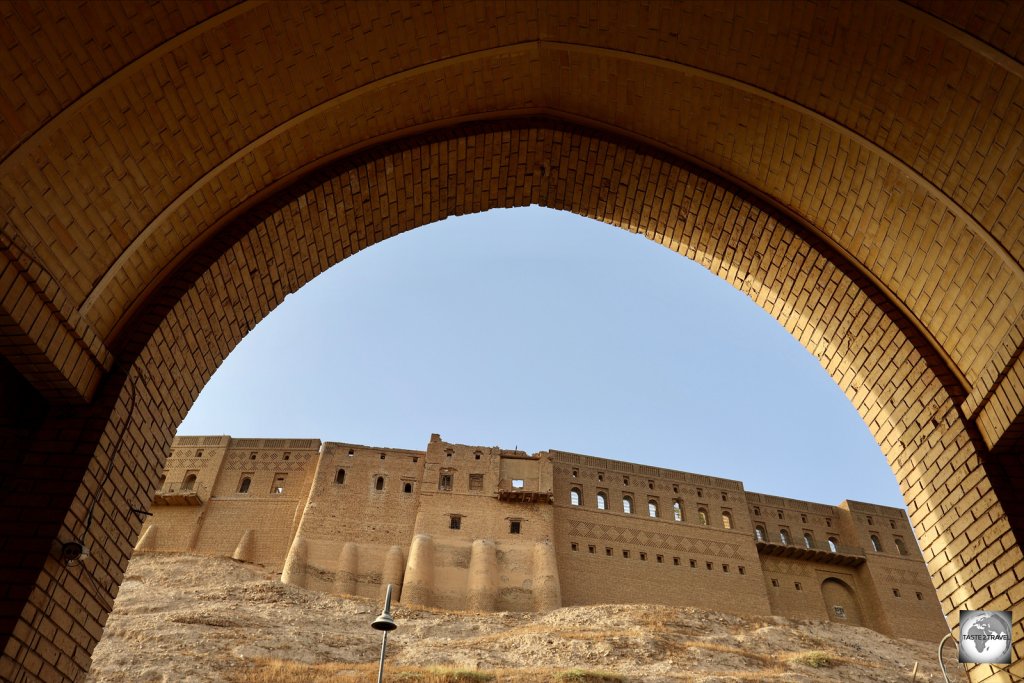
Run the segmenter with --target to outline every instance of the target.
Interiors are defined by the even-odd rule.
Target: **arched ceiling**
[[[377,143],[469,121],[542,115],[667,149],[759,194],[817,232],[883,289],[940,352],[976,405],[987,399],[1007,357],[1017,350],[1024,308],[1023,149],[1020,34],[1000,27],[1020,25],[1020,10],[1013,3],[989,5],[877,3],[663,3],[513,2],[499,14],[483,3],[338,3],[3,4],[6,87],[1,94],[0,189],[8,240],[51,275],[80,335],[111,343],[129,315],[168,272],[230,218],[318,165]]]

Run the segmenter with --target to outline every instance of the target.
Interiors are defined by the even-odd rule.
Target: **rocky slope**
[[[936,658],[936,643],[892,639],[862,628],[773,617],[751,618],[685,608],[627,605],[611,605],[563,608],[544,615],[512,613],[479,614],[408,609],[397,605],[394,614],[399,627],[389,638],[385,680],[422,681],[782,681],[907,682],[917,661],[917,681],[943,681]],[[176,683],[215,681],[375,681],[381,636],[368,626],[380,610],[381,604],[361,598],[332,596],[280,584],[277,575],[262,568],[222,559],[150,554],[133,558],[88,677],[89,682]],[[947,667],[959,682],[967,679],[956,669],[954,648],[948,647]]]

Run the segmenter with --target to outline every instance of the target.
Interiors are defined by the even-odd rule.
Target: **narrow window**
[[[648,488],[651,490],[655,489],[654,488],[654,482],[650,480],[648,482]]]
[[[826,518],[826,526],[830,528],[831,528],[832,524],[832,520],[830,518]]]
[[[602,510],[607,509],[607,495],[603,492],[598,492],[596,497],[597,503],[597,509]]]
[[[778,519],[784,519],[784,511],[780,509],[780,510],[777,511],[777,515]]]
[[[723,564],[722,567],[723,573],[729,573],[729,565],[727,564]]]
[[[510,520],[510,524],[509,531],[510,534],[521,534],[521,520]]]
[[[452,489],[453,475],[449,472],[441,472],[439,478],[438,491],[451,491]]]
[[[196,451],[196,458],[201,458],[203,455],[203,451],[204,450],[200,449]]]
[[[795,582],[794,585],[796,590],[798,591],[802,590],[802,587],[800,582]]]
[[[733,522],[732,517],[730,512],[724,511],[722,514],[722,523],[724,529],[733,529]]]
[[[656,559],[657,563],[663,563],[663,556],[661,555],[656,555]]]
[[[623,557],[624,559],[628,559],[629,557],[629,550],[624,549],[622,552]]]
[[[613,552],[613,549],[610,547],[606,547],[605,552],[606,550],[606,556],[612,556]]]
[[[629,478],[627,477],[623,477],[623,484],[627,486],[629,485]]]
[[[673,565],[675,566],[679,566],[680,564],[680,558],[678,557],[673,557]]]
[[[906,555],[908,554],[906,546],[901,538],[897,537],[894,539],[894,543],[900,555]]]
[[[286,473],[276,473],[271,491],[272,494],[278,495],[284,493],[285,489]]]
[[[691,559],[690,562],[690,567],[694,569],[695,569],[697,565],[696,560]]]
[[[461,529],[461,516],[457,515],[450,515],[450,521],[449,528],[453,530],[457,530]]]
[[[623,496],[623,510],[625,514],[632,514],[632,499],[628,496]]]
[[[570,504],[574,506],[580,506],[582,502],[582,494],[579,488],[572,488],[570,492]]]
[[[404,484],[403,489],[403,493],[409,494],[408,493],[413,493],[413,484],[408,482]]]
[[[837,553],[838,549],[838,545],[837,540],[833,537],[828,538],[828,544],[830,552]]]
[[[481,452],[477,451],[475,452],[474,453],[474,459],[476,460],[480,460],[482,455]]]
[[[354,457],[355,453],[354,449],[349,449],[348,454],[346,454],[350,457]]]
[[[578,478],[578,469],[573,469],[572,472],[572,478]]]
[[[251,452],[249,458],[251,460],[256,460],[257,456],[257,453],[255,452]]]
[[[574,552],[578,551],[578,544],[574,542],[572,542],[571,545],[571,550]]]
[[[738,566],[738,573],[741,575],[745,575],[745,567],[743,566]]]
[[[722,492],[721,495],[721,499],[724,503],[725,502],[728,500],[728,496],[727,492]]]
[[[588,551],[591,555],[596,553],[596,546],[592,545],[588,545]]]
[[[380,459],[385,461],[386,457],[385,453],[380,453]],[[286,458],[287,460],[287,457]]]
[[[336,475],[335,483],[341,485],[339,484],[344,484],[346,474],[345,469],[339,468]]]
[[[896,529],[896,522],[893,520],[889,520],[889,524],[891,529]]]
[[[789,545],[790,539],[787,529],[780,529],[779,535],[780,541],[783,545]]]
[[[674,521],[679,522],[683,521],[682,507],[680,501],[676,500],[673,504],[673,515]]]
[[[672,488],[673,493],[678,493],[678,485],[673,485]]]
[[[871,535],[870,540],[871,538],[871,542],[874,552],[882,552],[882,547],[879,538],[875,535]]]
[[[759,516],[761,515],[760,508],[756,506],[753,508],[753,512],[754,516]]]
[[[251,483],[251,476],[243,476],[239,484],[238,493],[243,494],[248,493]]]
[[[779,587],[779,583],[778,579],[773,579],[775,578],[771,579],[771,583],[773,587]]]
[[[706,562],[706,569],[710,571],[713,570],[713,563],[711,562]]]
[[[892,590],[894,597],[899,598],[901,597],[900,591],[896,588],[893,588]]]
[[[195,487],[197,476],[196,472],[188,472],[181,484],[181,491],[192,491]]]
[[[867,524],[869,525],[873,525],[873,519],[871,516],[867,516]]]
[[[646,561],[647,557],[646,553],[642,552],[640,554],[640,560],[642,561]]]
[[[698,511],[699,520],[702,525],[709,525],[709,520],[707,511],[703,508],[699,508]]]
[[[384,476],[377,476],[375,483],[375,491],[382,491],[384,488]]]
[[[915,594],[918,601],[923,600],[923,593],[921,592],[916,592]]]
[[[804,513],[800,515],[801,519],[801,523],[807,524],[807,517]]]
[[[701,488],[697,488],[696,490],[696,494],[698,498],[702,498],[703,496],[703,491]]]
[[[483,474],[470,474],[469,479],[469,490],[474,491],[483,491]]]
[[[805,547],[809,549],[813,548],[814,543],[812,535],[809,533],[805,533],[803,537]]]
[[[648,513],[650,517],[655,518],[659,517],[658,510],[658,506],[656,501],[650,500],[648,504]]]
[[[283,459],[286,461],[290,460],[290,452],[285,452],[283,455]],[[383,460],[383,455],[382,458]]]
[[[603,472],[599,472],[597,475],[597,481],[602,482],[603,482]]]
[[[449,449],[445,452],[446,457],[451,458],[453,455],[453,450]]]
[[[767,537],[766,531],[764,527],[760,525],[755,527],[755,537],[758,542],[765,542]]]

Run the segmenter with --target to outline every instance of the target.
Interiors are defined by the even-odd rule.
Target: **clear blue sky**
[[[570,214],[532,207],[454,218],[397,236],[347,259],[289,297],[241,342],[210,381],[180,428],[179,434],[229,434],[236,437],[301,437],[423,450],[432,431],[453,442],[537,451],[551,448],[741,480],[748,490],[833,504],[849,499],[903,506],[895,478],[859,415],[817,361],[774,320],[747,297],[696,264],[636,234]]]

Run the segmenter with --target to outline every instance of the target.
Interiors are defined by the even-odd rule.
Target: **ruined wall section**
[[[446,443],[435,434],[428,445],[414,539],[406,571],[403,601],[451,609],[482,609],[528,611],[560,606],[557,571],[551,546],[553,531],[552,507],[547,500],[551,490],[550,462],[518,451]]]
[[[550,450],[554,479],[556,548],[565,604],[596,604],[614,602],[686,605],[757,614],[769,614],[769,606],[740,482]],[[629,500],[629,513],[623,503]]]
[[[356,444],[328,442],[324,444],[309,498],[304,504],[300,525],[290,551],[288,582],[327,592],[378,597],[389,582],[396,585],[395,599],[399,599],[406,556],[412,537],[419,500],[425,455],[423,451],[382,448]]]

